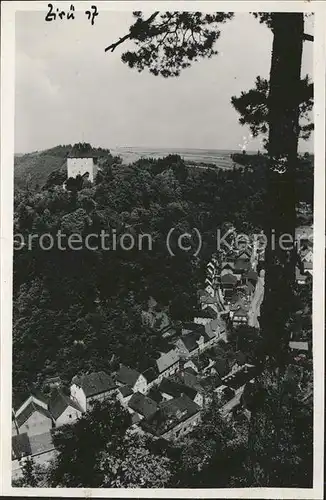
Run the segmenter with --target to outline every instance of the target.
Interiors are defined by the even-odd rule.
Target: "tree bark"
[[[267,239],[267,246],[265,254],[266,275],[265,280],[265,298],[262,309],[261,326],[265,342],[265,352],[280,363],[287,349],[288,341],[285,326],[291,310],[295,272],[296,253],[294,247],[296,216],[296,200],[295,177],[297,159],[299,128],[299,115],[301,64],[304,33],[304,24],[303,13],[273,13],[272,28],[274,35],[270,76],[270,88],[268,100],[269,112],[269,134],[268,147],[269,163],[266,207],[265,232]],[[281,235],[288,235],[286,244],[280,243],[287,237]]]

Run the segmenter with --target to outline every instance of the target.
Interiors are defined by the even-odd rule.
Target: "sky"
[[[129,47],[121,45],[113,53],[104,51],[105,47],[127,33],[132,20],[132,12],[105,12],[100,9],[92,27],[84,11],[76,12],[74,20],[45,21],[45,12],[16,12],[15,103],[15,153],[24,153],[46,149],[57,145],[84,142],[107,148],[128,146],[165,148],[242,149],[245,145],[248,150],[262,149],[260,138],[251,139],[249,128],[238,124],[238,115],[230,103],[230,97],[252,88],[257,76],[269,78],[272,38],[271,31],[248,13],[237,13],[233,20],[221,26],[221,35],[216,45],[219,54],[209,59],[198,61],[190,68],[185,69],[178,78],[167,79],[131,69],[121,61],[121,53]],[[304,42],[302,74],[312,74],[313,43]],[[313,140],[301,144],[300,150],[313,151]],[[312,21],[308,20],[307,32],[312,34]]]

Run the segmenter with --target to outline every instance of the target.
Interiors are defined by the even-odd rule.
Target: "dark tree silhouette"
[[[240,115],[239,122],[242,125],[248,125],[254,137],[268,134],[269,129],[268,124],[269,102],[269,81],[257,75],[254,88],[246,92],[241,92],[240,96],[231,98],[231,103]],[[309,121],[309,113],[313,107],[313,85],[307,75],[301,82],[299,111],[300,125],[300,138],[305,140],[309,138],[314,128],[314,124]]]

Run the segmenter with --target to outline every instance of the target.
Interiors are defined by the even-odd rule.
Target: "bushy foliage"
[[[264,138],[268,134],[269,110],[269,82],[265,79],[258,76],[255,81],[255,87],[247,91],[242,91],[239,97],[233,96],[231,99],[231,103],[240,116],[239,121],[240,125],[249,125],[250,130],[254,138],[261,134]],[[313,85],[307,75],[301,82],[301,87],[299,97],[300,131],[299,136],[303,139],[307,140],[314,128],[314,124],[310,120],[310,116],[313,106]]]
[[[127,431],[131,424],[131,415],[113,399],[103,402],[95,401],[92,408],[86,413],[73,425],[67,425],[57,429],[54,435],[54,443],[58,452],[58,456],[49,475],[49,486],[76,487],[162,487],[166,485],[171,474],[170,469],[170,460],[166,457],[155,454],[149,449],[148,440]]]
[[[232,18],[234,14],[221,12],[207,14],[200,12],[155,12],[145,20],[143,13],[138,11],[133,13],[136,20],[130,27],[129,33],[118,42],[111,45],[104,50],[113,50],[126,39],[134,40],[137,50],[124,52],[121,59],[131,67],[141,71],[147,67],[152,74],[167,77],[175,77],[179,75],[181,70],[190,66],[193,62],[205,57],[209,58],[218,53],[214,47],[215,43],[220,36],[219,25]]]

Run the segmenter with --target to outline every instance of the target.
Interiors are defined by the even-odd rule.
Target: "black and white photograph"
[[[2,246],[2,383],[3,450],[8,466],[2,477],[13,495],[77,495],[81,490],[111,496],[151,495],[166,496],[253,498],[279,498],[323,498],[323,428],[324,340],[323,307],[325,241],[324,214],[324,151],[322,123],[325,113],[325,5],[313,2],[273,2],[224,2],[91,2],[2,2],[5,19],[1,61],[8,60],[2,76],[3,134],[1,166],[2,188]]]

